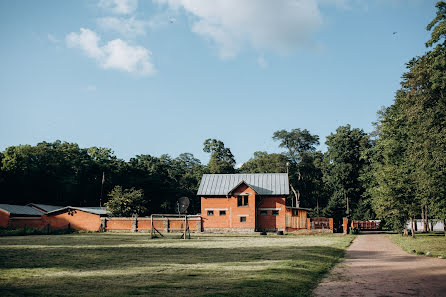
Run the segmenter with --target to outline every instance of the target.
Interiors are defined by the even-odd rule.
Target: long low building
[[[42,228],[45,224],[42,219],[43,212],[34,208],[30,206],[25,206],[5,204],[0,204],[0,226],[7,227],[7,226],[21,228],[25,227],[36,228]]]
[[[104,207],[79,207],[65,206],[67,207],[31,203],[25,206],[5,204],[0,204],[0,226],[5,227],[10,227],[21,228],[25,227],[34,228],[41,228],[48,226],[53,229],[57,229],[72,228],[78,230],[99,231],[101,223],[101,217],[107,216],[107,212]]]

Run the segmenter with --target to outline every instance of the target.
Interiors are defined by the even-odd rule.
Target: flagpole
[[[103,175],[101,185],[101,192],[99,204],[99,207],[102,207],[103,190],[103,188],[105,180],[105,172],[103,172]]]

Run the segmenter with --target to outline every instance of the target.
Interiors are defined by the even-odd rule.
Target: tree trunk
[[[299,201],[299,197],[296,191],[292,185],[290,183],[291,190],[293,191],[296,201],[296,207],[299,207],[300,202]]]
[[[431,218],[430,223],[430,231],[434,231],[433,228],[433,221]]]
[[[446,238],[446,219],[443,220],[444,228],[444,232]]]
[[[421,213],[422,220],[423,224],[423,232],[427,232],[427,225],[425,223],[425,217],[424,206],[422,206]]]
[[[428,208],[426,204],[425,209],[425,221],[424,223],[426,227],[427,232],[429,231],[428,220]]]
[[[410,219],[411,229],[411,233],[413,234],[411,234],[413,238],[415,237],[414,222],[414,220],[412,216]]]

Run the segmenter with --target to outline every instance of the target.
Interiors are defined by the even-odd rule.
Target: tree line
[[[436,3],[437,15],[427,28],[431,33],[431,39],[426,42],[427,52],[423,55],[414,58],[407,63],[407,72],[402,75],[401,89],[397,90],[394,103],[390,106],[379,111],[374,131],[367,133],[350,125],[340,126],[325,139],[327,150],[323,152],[316,149],[320,142],[319,137],[306,129],[278,130],[271,137],[283,151],[282,153],[254,152],[253,157],[237,169],[233,153],[219,139],[206,139],[203,144],[203,151],[210,154],[209,164],[203,164],[190,153],[184,153],[175,158],[168,155],[155,156],[147,155],[138,155],[128,161],[118,159],[110,148],[80,148],[77,144],[57,141],[52,143],[42,142],[34,146],[28,145],[10,146],[0,153],[0,191],[1,203],[23,204],[33,202],[61,205],[97,206],[100,199],[112,209],[122,209],[115,214],[129,215],[132,211],[142,215],[159,212],[170,213],[175,212],[175,202],[181,195],[191,198],[190,213],[200,212],[200,200],[195,196],[202,175],[206,173],[269,173],[288,172],[292,193],[287,200],[287,205],[313,208],[312,216],[327,216],[339,221],[346,216],[357,220],[380,219],[393,229],[401,230],[409,219],[421,218],[427,223],[428,218],[446,219],[446,40],[446,1]]]

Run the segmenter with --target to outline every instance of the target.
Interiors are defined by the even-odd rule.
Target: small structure
[[[307,229],[307,209],[286,207],[286,198],[289,194],[289,186],[288,173],[261,173],[259,174],[204,174],[197,193],[201,198],[202,231],[234,231],[239,232],[270,231],[283,231],[301,229]]]
[[[105,207],[76,207],[68,206],[62,208],[51,211],[46,214],[46,220],[50,227],[54,229],[63,229],[68,227],[78,230],[99,231],[101,226],[101,217],[107,216],[108,212],[105,209]]]
[[[25,206],[5,204],[0,204],[0,226],[7,227],[16,227],[21,228],[25,227],[36,228],[40,228],[44,226],[42,219],[43,212],[34,208],[29,206]]]

